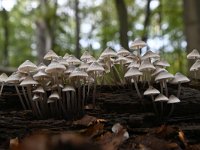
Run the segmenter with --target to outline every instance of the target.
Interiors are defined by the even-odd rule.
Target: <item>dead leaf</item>
[[[93,116],[86,115],[84,116],[79,120],[73,122],[75,123],[72,124],[76,125],[80,125],[88,127],[89,126],[92,124],[93,124],[93,121],[94,123],[97,119],[97,118]]]
[[[10,139],[10,146],[9,144],[10,150],[19,150],[19,140],[17,136],[16,138],[12,139]]]
[[[100,123],[95,123],[97,124],[92,125],[83,132],[83,135],[87,137],[92,138],[97,135],[103,132],[104,128],[104,125]]]

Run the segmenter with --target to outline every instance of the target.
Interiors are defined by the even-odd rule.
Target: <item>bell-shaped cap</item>
[[[0,75],[0,83],[2,83],[6,82],[7,78],[8,78],[7,74],[3,73]]]
[[[93,57],[91,55],[87,50],[85,51],[84,52],[80,58],[82,61],[87,60]]]
[[[91,58],[87,60],[87,63],[90,64],[96,61],[98,61],[92,56]]]
[[[64,54],[63,59],[67,60],[68,59],[70,55],[67,53],[65,53],[65,56]]]
[[[69,64],[67,61],[67,59],[63,59],[62,57],[59,57],[57,60],[59,64],[61,64],[65,66],[68,66]]]
[[[59,100],[60,98],[60,97],[57,91],[53,91],[49,97],[48,99],[52,100],[56,101],[54,100]]]
[[[139,62],[137,61],[132,61],[127,68],[139,68],[140,66]]]
[[[45,70],[47,67],[44,63],[40,63],[37,67],[38,70]]]
[[[69,78],[78,77],[83,78],[88,77],[88,74],[87,73],[83,71],[78,68],[75,69],[70,73]]]
[[[33,93],[45,93],[44,88],[42,86],[38,86],[34,91],[33,89]]]
[[[193,49],[187,56],[187,59],[196,59],[200,58],[200,55],[198,50],[197,49]]]
[[[22,76],[18,73],[15,72],[9,76],[6,80],[6,83],[17,84],[18,84],[21,77]]]
[[[36,80],[45,79],[43,78],[48,78],[49,76],[44,70],[40,70],[35,74],[34,73],[33,78]]]
[[[98,62],[94,62],[88,67],[87,72],[103,72],[105,70]]]
[[[144,93],[144,95],[155,95],[160,94],[160,91],[155,88],[152,86],[150,86]]]
[[[33,80],[33,78],[29,76],[27,76],[20,84],[20,86],[25,86],[32,85],[36,85],[39,83],[37,81]]]
[[[131,68],[125,73],[124,77],[127,78],[131,77],[135,77],[143,75],[142,71],[141,73],[137,68]]]
[[[117,53],[118,57],[119,55],[122,56],[126,56],[130,54],[130,52],[124,48],[122,46],[119,51]]]
[[[143,60],[141,63],[140,68],[139,66],[139,71],[143,71],[143,72],[147,71],[151,71],[156,69],[153,64],[150,63],[149,60]]]
[[[103,58],[108,57],[117,57],[117,53],[109,47],[108,47],[102,52],[103,53],[99,56]]]
[[[166,71],[167,73],[167,70],[163,68],[157,67],[156,66],[156,70],[151,74],[152,77],[156,76],[160,73]]]
[[[75,92],[75,88],[73,86],[67,85],[61,90],[64,92],[71,91]]]
[[[68,63],[73,65],[77,65],[81,64],[81,61],[79,59],[72,55],[71,54],[68,58],[68,59],[65,60],[68,62]]]
[[[180,101],[180,99],[173,95],[170,95],[169,99],[167,103],[172,103],[170,104],[175,103],[179,103]]]
[[[37,66],[29,60],[27,60],[21,64],[18,68],[18,71],[23,73],[27,73],[32,72],[37,70]]]
[[[90,65],[88,63],[82,62],[79,67],[80,69],[87,70]]]
[[[174,77],[172,74],[166,71],[162,71],[164,72],[160,72],[155,78],[155,81],[159,81],[164,80],[173,79]]]
[[[115,63],[120,63],[125,64],[127,62],[127,58],[123,56],[119,55],[117,59],[114,60]]]
[[[200,66],[200,60],[198,60],[200,59],[196,60],[194,64],[191,66],[190,71],[195,71],[199,70]]]
[[[39,95],[38,94],[34,94],[32,99],[33,101],[37,101],[41,100]]]
[[[182,83],[186,83],[190,81],[191,80],[184,75],[179,72],[177,72],[174,77],[174,78],[169,82],[173,84]]]
[[[145,42],[138,38],[137,38],[131,43],[130,48],[131,49],[140,49],[148,45],[145,43]]]
[[[50,50],[45,54],[44,59],[46,60],[50,60],[57,59],[59,56],[52,50]]]
[[[155,66],[159,66],[165,68],[165,67],[169,67],[171,65],[165,60],[158,60],[153,63]]]
[[[160,55],[151,51],[152,50],[147,51],[141,58],[141,60],[149,59],[153,58],[158,59],[156,58],[160,58]]]
[[[73,65],[69,65],[64,73],[67,75],[74,71],[76,67]]]
[[[64,65],[60,64],[56,61],[52,61],[45,70],[45,72],[50,74],[61,73],[65,71],[66,69],[66,67]]]
[[[156,102],[161,101],[168,101],[169,100],[165,95],[161,94],[159,94],[155,99],[154,101]]]

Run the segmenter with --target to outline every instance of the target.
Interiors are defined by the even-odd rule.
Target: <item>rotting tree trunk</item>
[[[118,20],[119,24],[120,36],[120,42],[121,46],[127,49],[128,49],[128,34],[127,36],[128,28],[128,17],[127,12],[126,5],[124,1],[125,0],[115,0],[116,10],[117,8]]]
[[[8,53],[9,37],[9,18],[8,13],[3,7],[2,13],[3,23],[4,37],[3,52],[3,66],[8,66],[9,64],[9,57]]]
[[[197,49],[200,53],[200,13],[199,9],[200,5],[200,1],[198,0],[184,0],[183,2],[184,13],[185,31],[186,38],[187,44],[187,53],[191,52],[193,49]],[[195,62],[193,61],[189,61],[189,67]]]
[[[80,42],[79,44],[80,40],[80,24],[79,9],[79,0],[75,0],[75,18],[76,28],[75,32],[76,38],[75,36],[76,40],[76,48],[75,46],[76,50],[75,48],[75,54],[77,58],[80,58],[81,49],[80,48]]]

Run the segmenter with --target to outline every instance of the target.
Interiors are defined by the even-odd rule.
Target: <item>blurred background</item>
[[[194,48],[200,50],[200,10],[200,0],[177,0],[173,1],[165,0],[0,0],[0,64],[1,68],[5,68],[16,67],[27,59],[37,63],[41,62],[44,55],[48,50],[52,49],[58,54],[63,56],[66,52],[74,55],[79,58],[83,51],[87,50],[97,57],[108,45],[117,51],[122,46],[127,49],[131,41],[138,37],[147,42],[150,50],[160,53],[162,57],[168,61],[171,65],[169,71],[173,73],[178,71],[187,74],[187,63],[186,54]]]

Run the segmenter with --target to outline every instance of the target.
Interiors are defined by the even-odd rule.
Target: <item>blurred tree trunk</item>
[[[120,30],[119,28],[120,32],[120,42],[121,46],[127,49],[128,49],[128,34],[127,36],[128,28],[128,21],[127,12],[126,5],[124,1],[125,0],[115,0],[115,3],[118,15],[119,26]]]
[[[144,28],[142,36],[142,40],[146,42],[148,38],[148,30],[150,22],[151,11],[150,6],[151,0],[147,0],[146,10],[144,24]]]
[[[76,41],[75,54],[77,58],[80,58],[81,49],[80,48],[80,42],[79,44],[80,40],[80,24],[79,9],[79,0],[75,0],[75,20],[76,26],[75,35]]]
[[[9,41],[9,19],[8,12],[3,8],[2,12],[3,24],[4,37],[3,52],[3,66],[8,66],[9,64],[9,57],[8,55],[9,51],[8,53],[9,49],[8,51]]]
[[[184,5],[183,3],[184,11],[184,16],[185,28],[185,32],[187,44],[187,52],[188,54],[191,50],[196,49],[200,51],[200,10],[199,12],[200,5],[200,1],[198,0],[184,0]],[[190,67],[192,62],[190,61],[189,64]]]
[[[38,59],[38,63],[43,61],[43,57],[46,53],[49,50],[53,49],[55,45],[55,34],[57,15],[56,17],[57,5],[57,0],[54,0],[53,2],[53,6],[50,6],[49,1],[47,0],[41,0],[40,3],[40,11],[42,15],[42,17],[41,15],[37,21],[36,19],[36,28],[37,26],[36,33],[37,43]]]

